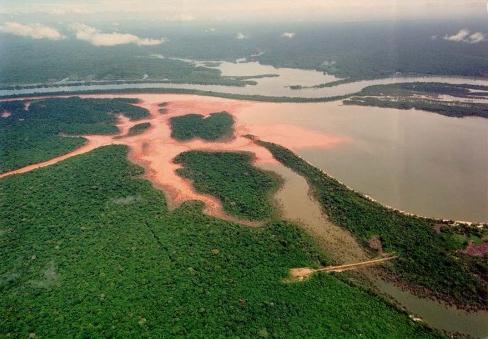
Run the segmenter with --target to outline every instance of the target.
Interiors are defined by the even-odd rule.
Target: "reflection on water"
[[[341,105],[338,101],[329,103],[287,104],[259,103],[243,110],[238,118],[246,124],[272,124],[280,123],[293,124],[325,133],[348,137],[350,142],[328,149],[298,149],[294,150],[308,161],[356,190],[369,195],[387,205],[423,216],[483,222],[488,220],[488,119],[478,118],[451,118],[431,113],[413,110],[407,111],[394,109]]]

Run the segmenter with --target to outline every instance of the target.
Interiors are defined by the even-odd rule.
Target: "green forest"
[[[451,228],[443,227],[438,234],[434,228],[437,221],[407,215],[389,209],[358,194],[303,160],[284,147],[272,143],[257,141],[259,145],[267,148],[279,162],[306,178],[315,196],[331,220],[335,223],[346,228],[357,237],[365,247],[371,239],[378,237],[385,251],[397,254],[399,258],[394,262],[394,271],[401,279],[417,286],[421,286],[428,289],[435,295],[449,301],[454,301],[457,305],[474,306],[486,309],[488,294],[486,278],[488,263],[482,258],[469,257],[455,251],[459,248],[458,236]]]
[[[488,86],[464,84],[456,85],[458,84],[453,84],[430,82],[414,82],[412,83],[404,83],[384,85],[375,85],[364,88],[358,95],[365,96],[411,96],[417,94],[426,94],[431,96],[438,95],[447,95],[465,98],[475,98],[488,96],[488,93],[480,92],[478,91],[483,91],[488,92]]]
[[[233,131],[234,119],[228,112],[218,112],[216,113],[211,113],[208,117],[198,114],[190,114],[171,118],[170,120],[172,131],[171,136],[176,139],[184,141],[190,140],[194,138],[200,138],[206,140],[215,140],[227,138],[233,136]]]
[[[251,154],[245,153],[189,151],[178,155],[175,159],[176,163],[183,165],[183,168],[177,170],[178,174],[193,181],[193,185],[198,192],[210,194],[218,198],[222,202],[225,212],[241,218],[251,220],[265,220],[273,216],[274,209],[271,203],[270,194],[278,188],[280,181],[276,175],[256,168],[251,164],[252,158]]]
[[[406,110],[415,109],[432,112],[451,117],[477,116],[481,117],[488,118],[488,104],[472,102],[450,101],[441,101],[436,99],[440,95],[447,95],[461,98],[476,99],[480,97],[487,97],[485,92],[473,92],[470,90],[484,91],[488,91],[488,86],[464,85],[453,85],[437,83],[402,83],[404,84],[383,85],[371,86],[364,89],[359,93],[343,101],[345,105],[355,105],[393,108]],[[417,96],[427,96],[430,98],[420,98]]]
[[[130,136],[141,134],[149,128],[151,127],[151,124],[149,122],[145,122],[145,123],[136,124],[129,129],[128,134]]]
[[[19,39],[0,33],[2,64],[0,71],[0,83],[4,85],[51,83],[67,78],[71,81],[111,80],[183,82],[242,86],[247,83],[237,77],[223,76],[213,63],[195,64],[187,61],[188,59],[214,61],[220,60],[231,61],[242,58],[277,67],[288,67],[323,71],[341,78],[364,79],[389,77],[399,73],[403,75],[448,75],[476,77],[486,77],[488,66],[485,44],[459,44],[440,38],[448,32],[456,32],[463,26],[481,31],[486,31],[485,17],[478,20],[464,17],[461,21],[416,20],[412,22],[400,22],[395,20],[383,22],[349,22],[345,24],[330,22],[314,23],[310,22],[254,25],[245,28],[249,39],[235,39],[235,33],[245,29],[236,23],[223,24],[215,33],[204,33],[199,25],[191,25],[179,30],[173,25],[165,25],[160,21],[143,23],[154,37],[166,36],[169,41],[158,46],[114,46],[101,48],[81,42]],[[293,39],[281,39],[280,34],[291,30],[297,34]],[[130,31],[134,27],[124,27]],[[431,39],[437,35],[440,39]]]
[[[84,139],[77,135],[90,134],[114,134],[119,131],[115,125],[117,114],[123,114],[132,120],[140,119],[148,115],[148,110],[132,105],[137,103],[137,99],[82,99],[77,97],[34,100],[27,109],[22,101],[0,102],[0,111],[6,111],[12,114],[8,118],[0,118],[0,173],[5,172],[31,164],[43,161],[69,152],[84,144]]]
[[[316,267],[328,261],[312,244],[311,240],[293,225],[283,222],[272,222],[261,228],[248,228],[203,215],[199,203],[185,204],[173,212],[168,211],[163,194],[152,187],[150,182],[140,179],[142,169],[127,162],[127,148],[121,146],[108,146],[26,174],[10,176],[0,181],[0,336],[22,338],[29,337],[298,337],[431,338],[439,337],[374,295],[334,275],[320,274],[303,283],[291,284],[281,282],[290,267]]]

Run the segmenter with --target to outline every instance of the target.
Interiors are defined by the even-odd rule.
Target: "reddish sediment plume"
[[[330,148],[347,141],[345,138],[323,134],[293,125],[281,124],[258,124],[246,125],[240,122],[243,108],[260,109],[260,103],[187,95],[145,94],[129,95],[85,95],[80,97],[91,98],[114,98],[118,97],[139,98],[138,106],[149,110],[149,117],[132,121],[123,115],[118,116],[117,125],[120,132],[116,135],[83,135],[86,140],[84,145],[71,152],[44,162],[28,166],[0,175],[0,178],[13,174],[24,173],[39,168],[51,165],[77,155],[89,152],[99,147],[115,144],[127,145],[129,149],[129,160],[145,169],[145,178],[151,181],[156,188],[164,191],[170,208],[175,208],[185,201],[198,200],[203,201],[205,213],[217,217],[250,225],[257,225],[256,223],[237,220],[224,212],[221,202],[214,197],[196,192],[190,181],[177,175],[176,170],[181,166],[172,162],[176,156],[183,152],[193,150],[209,151],[248,152],[253,154],[254,165],[277,163],[270,152],[245,136],[250,134],[260,139],[277,143],[294,150],[310,147],[317,148]],[[212,142],[195,139],[185,142],[176,140],[171,137],[170,121],[172,117],[195,113],[207,116],[211,113],[225,111],[235,118],[234,136],[228,139]],[[130,128],[142,122],[149,122],[152,126],[139,135],[127,136]],[[165,114],[160,114],[161,102],[165,102]]]

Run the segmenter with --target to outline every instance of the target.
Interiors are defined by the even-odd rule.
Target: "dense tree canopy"
[[[285,222],[273,222],[262,228],[250,228],[233,224],[201,214],[201,204],[186,204],[172,213],[167,211],[163,194],[155,190],[149,182],[137,178],[143,171],[126,161],[126,149],[121,146],[108,146],[26,174],[0,179],[0,336],[26,337],[30,335],[41,337],[267,337],[306,337],[431,338],[438,337],[376,296],[331,275],[318,275],[303,283],[289,284],[281,282],[290,267],[319,266],[327,261],[297,228]]]
[[[26,109],[23,101],[0,102],[0,112],[5,111],[10,113],[9,117],[0,118],[0,173],[4,172],[49,159],[76,149],[84,143],[84,139],[76,136],[86,134],[113,134],[119,132],[115,126],[117,114],[123,114],[133,120],[148,116],[147,110],[133,105],[137,103],[137,99],[82,99],[78,97],[62,98],[36,100]]]
[[[232,136],[233,132],[234,119],[229,113],[225,112],[211,113],[208,117],[198,114],[192,114],[176,117],[170,119],[172,131],[171,137],[180,140],[190,140],[194,138],[201,138],[205,140],[217,140]]]

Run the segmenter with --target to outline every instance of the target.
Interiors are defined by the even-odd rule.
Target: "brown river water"
[[[415,214],[431,217],[479,222],[488,222],[488,119],[478,118],[453,118],[423,111],[341,105],[341,101],[325,103],[287,104],[258,103],[242,109],[239,114],[240,120],[249,125],[258,124],[262,126],[280,124],[299,126],[316,132],[334,136],[339,142],[332,147],[326,148],[308,147],[294,150],[305,159],[359,192],[366,194],[386,205]]]
[[[282,188],[276,193],[275,197],[282,210],[282,216],[297,223],[313,237],[318,245],[337,263],[349,263],[367,260],[367,256],[350,233],[338,226],[331,223],[321,211],[320,205],[309,195],[309,187],[305,179],[287,168],[279,164],[265,164],[258,167],[278,173],[285,180]],[[451,306],[428,299],[418,297],[413,294],[377,277],[372,269],[361,269],[361,273],[369,280],[377,291],[388,299],[404,308],[412,317],[419,318],[431,327],[450,332],[457,332],[477,338],[488,338],[488,312],[469,313]]]

